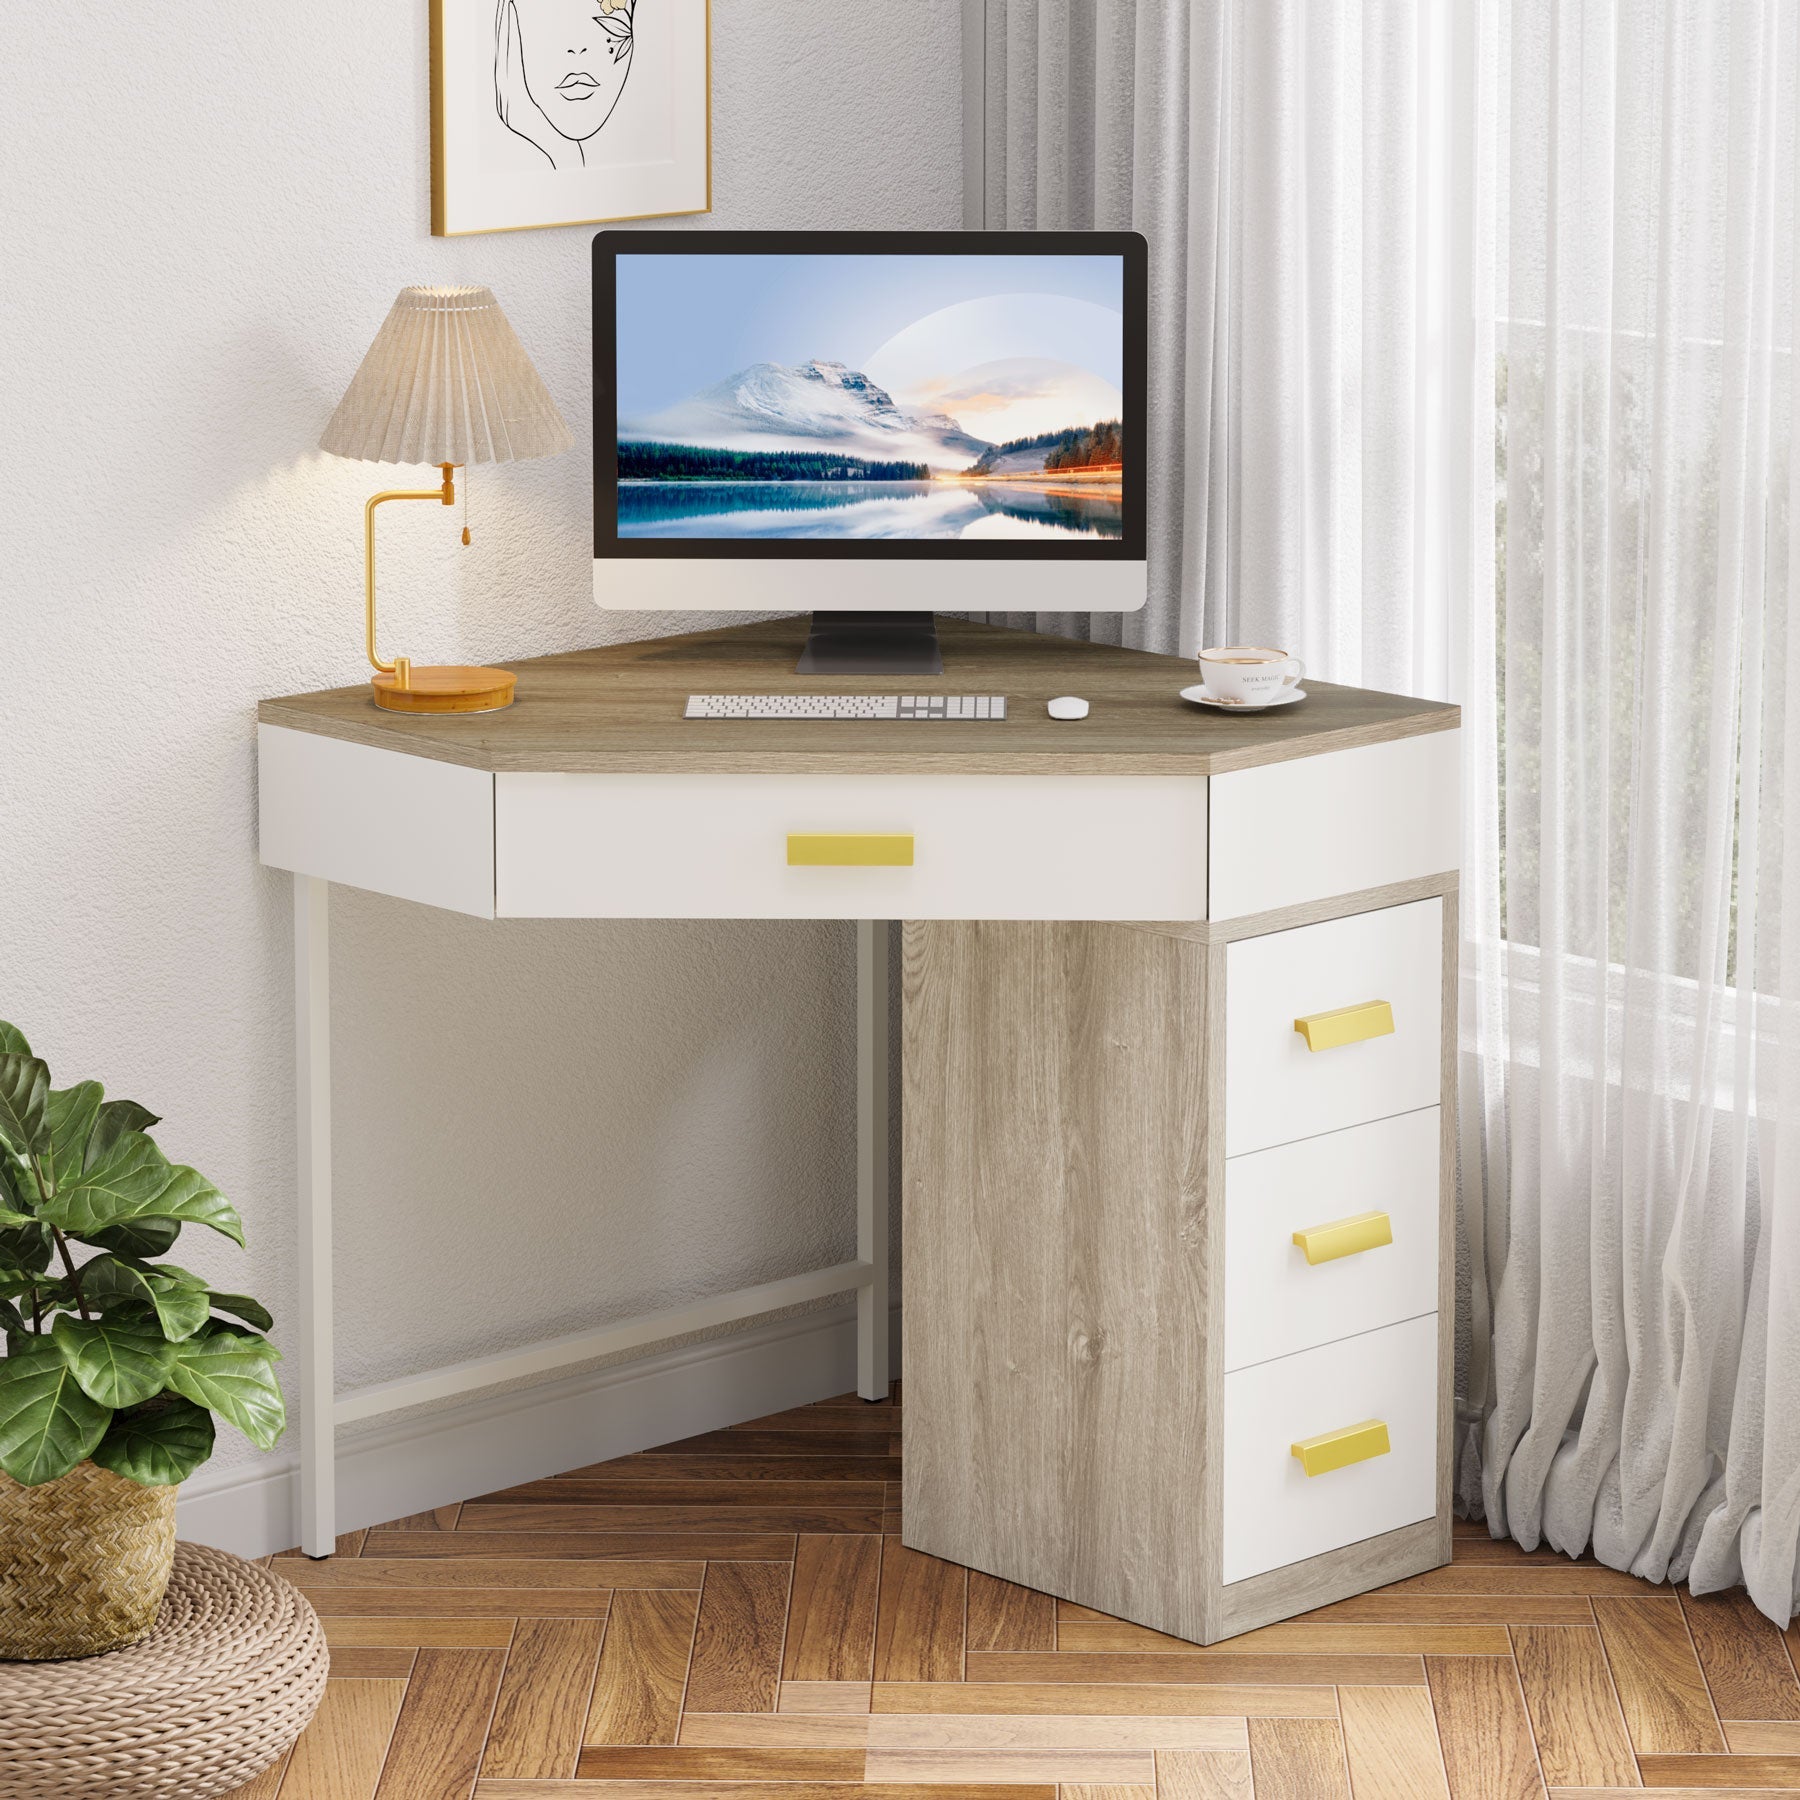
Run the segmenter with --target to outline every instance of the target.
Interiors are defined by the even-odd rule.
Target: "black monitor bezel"
[[[598,232],[593,240],[593,416],[595,557],[849,561],[1039,561],[1144,562],[1148,553],[1145,454],[1147,386],[1147,240],[1130,232],[824,231],[767,232],[618,229]],[[616,511],[617,417],[615,346],[617,257],[646,251],[658,254],[843,254],[1118,255],[1123,263],[1123,402],[1139,464],[1124,483],[1122,535],[1116,539],[858,539],[620,538]]]

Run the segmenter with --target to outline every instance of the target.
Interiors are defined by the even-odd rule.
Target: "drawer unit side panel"
[[[906,921],[903,1218],[908,1245],[906,1543],[1028,1586],[1195,1638],[1204,1633],[1217,1520],[1208,1497],[1215,1424],[1206,1405],[1218,1340],[1206,1267],[1204,1043],[1192,1022],[1205,1014],[1206,949],[1094,923]]]

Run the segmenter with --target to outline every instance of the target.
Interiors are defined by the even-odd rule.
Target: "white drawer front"
[[[1214,776],[1211,824],[1210,918],[1228,919],[1455,870],[1460,866],[1460,731],[1452,730],[1266,765]]]
[[[1232,943],[1227,952],[1226,1155],[1235,1156],[1439,1103],[1440,1091],[1443,902],[1434,898]],[[1383,1000],[1392,1008],[1393,1032],[1329,1049],[1311,1049],[1295,1027],[1296,1018]]]
[[[260,857],[267,865],[417,902],[489,918],[494,916],[494,775],[485,772],[263,723],[258,730]]]
[[[501,774],[494,779],[497,914],[518,917],[1137,919],[1197,918],[1205,905],[1206,781],[1183,777],[622,775]],[[911,834],[912,866],[788,866],[789,834]]]
[[[1437,1305],[1440,1204],[1440,1112],[1433,1107],[1231,1159],[1226,1164],[1226,1370],[1234,1370],[1434,1311]],[[1295,1233],[1370,1214],[1384,1214],[1390,1242],[1313,1264],[1293,1239]]]
[[[1434,1314],[1234,1372],[1225,1376],[1223,1476],[1223,1582],[1228,1584],[1431,1517],[1436,1508],[1437,1318]],[[1308,1477],[1290,1444],[1374,1418],[1387,1424],[1389,1453]]]

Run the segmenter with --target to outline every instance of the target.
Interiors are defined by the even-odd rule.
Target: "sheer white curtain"
[[[981,212],[989,226],[1136,225],[1153,243],[1152,610],[1099,630],[1162,649],[1238,637],[1286,644],[1322,676],[1461,700],[1467,750],[1462,1130],[1462,1496],[1495,1530],[1707,1588],[1741,1580],[1774,1617],[1794,1611],[1800,1534],[1800,1128],[1800,1001],[1800,818],[1800,631],[1800,553],[1789,551],[1800,465],[1792,456],[1800,7],[1792,0],[1193,0],[987,0],[985,57],[970,98],[983,111]]]
[[[1505,138],[1494,217],[1503,561],[1481,780],[1504,795],[1495,838],[1464,872],[1472,919],[1468,1162],[1485,1172],[1496,1288],[1482,1495],[1495,1528],[1706,1589],[1743,1578],[1762,1607],[1784,1621],[1793,1610],[1800,1529],[1800,1191],[1795,1170],[1800,942],[1783,955],[1800,892],[1782,864],[1800,853],[1789,810],[1800,797],[1800,713],[1786,703],[1800,560],[1792,556],[1796,122],[1800,114],[1800,10],[1789,0],[1517,0],[1500,11],[1495,80]]]

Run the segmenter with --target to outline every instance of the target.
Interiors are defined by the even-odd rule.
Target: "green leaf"
[[[84,1393],[102,1405],[115,1409],[136,1406],[161,1392],[165,1386],[172,1347],[161,1334],[112,1321],[84,1321],[66,1313],[58,1318],[53,1329],[53,1344],[74,1373]]]
[[[0,1264],[32,1272],[40,1271],[48,1267],[53,1255],[53,1240],[48,1229],[31,1218],[13,1224],[0,1217]]]
[[[15,1222],[20,1218],[31,1216],[30,1208],[37,1198],[36,1182],[27,1165],[9,1146],[0,1140],[0,1217]]]
[[[218,1331],[196,1336],[172,1347],[167,1385],[178,1394],[218,1414],[244,1434],[258,1449],[271,1449],[285,1428],[285,1408],[272,1366],[280,1353],[265,1339]]]
[[[21,1156],[38,1155],[48,1144],[45,1114],[49,1090],[49,1072],[43,1060],[17,1052],[0,1052],[0,1139]]]
[[[9,1341],[16,1335],[22,1337],[25,1333],[25,1322],[17,1308],[12,1305],[10,1301],[0,1300],[0,1335],[4,1335]]]
[[[87,1146],[99,1112],[103,1095],[101,1083],[87,1080],[69,1089],[49,1091],[46,1102],[45,1121],[48,1146],[42,1160],[52,1191],[59,1189],[82,1169]]]
[[[0,1020],[0,1053],[12,1053],[28,1056],[32,1053],[24,1036],[15,1025]]]
[[[139,1306],[151,1309],[168,1341],[179,1342],[191,1337],[206,1323],[211,1309],[206,1291],[170,1279],[157,1270],[141,1268],[110,1254],[88,1262],[81,1271],[83,1295],[91,1303],[109,1314]]]
[[[209,1295],[211,1308],[215,1311],[232,1315],[243,1320],[261,1332],[272,1328],[274,1322],[271,1313],[252,1297],[216,1292]]]
[[[166,1396],[155,1405],[116,1416],[90,1459],[113,1472],[146,1486],[172,1486],[184,1480],[211,1456],[216,1432],[209,1412],[177,1396]]]
[[[17,1279],[13,1284],[0,1281],[0,1286],[8,1289],[10,1295],[35,1294],[39,1309],[47,1311],[63,1305],[73,1306],[66,1279],[35,1272],[15,1272]]]
[[[0,1468],[23,1486],[36,1486],[61,1477],[90,1455],[101,1440],[112,1415],[110,1409],[87,1396],[61,1355],[51,1345],[34,1346],[0,1361]]]
[[[161,1278],[180,1288],[207,1292],[208,1284],[205,1279],[177,1265],[164,1262],[145,1268],[144,1272],[154,1277]]]
[[[82,1242],[126,1256],[148,1259],[162,1255],[174,1244],[182,1229],[181,1221],[172,1219],[144,1219],[84,1234]]]
[[[109,1155],[121,1137],[128,1132],[145,1133],[161,1119],[135,1101],[119,1099],[105,1102],[100,1108],[87,1148],[84,1166],[91,1167]]]
[[[4,1135],[0,1133],[0,1203],[8,1212],[34,1216],[42,1196],[36,1165],[31,1157],[14,1149]]]
[[[141,1219],[172,1219],[207,1225],[243,1245],[242,1221],[223,1195],[193,1168],[171,1164],[153,1142],[137,1130],[124,1132],[110,1151],[43,1204],[41,1217],[84,1239],[97,1232]]]

